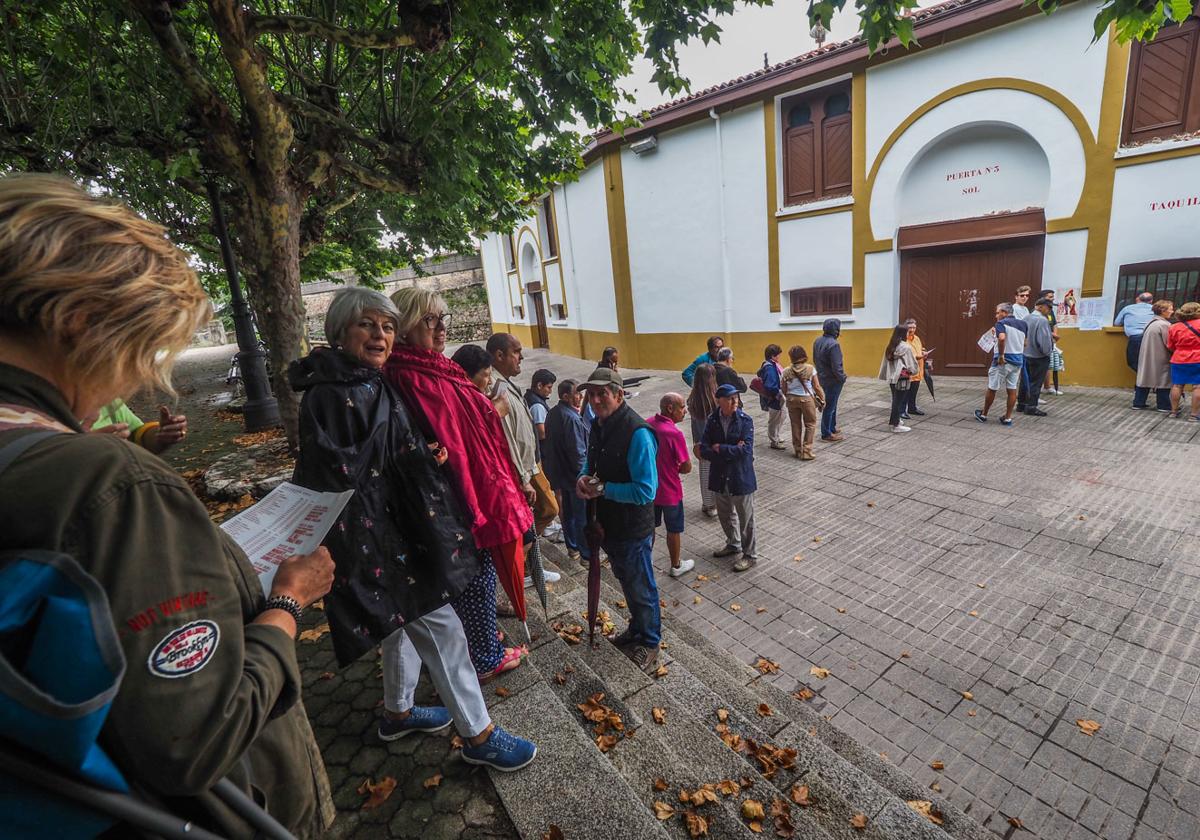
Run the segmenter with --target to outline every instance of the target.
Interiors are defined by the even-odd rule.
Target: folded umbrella
[[[927,359],[924,362],[924,380],[932,399],[936,400],[932,373],[933,363]]]
[[[526,568],[548,619],[548,595],[546,587],[545,573],[542,555],[537,537],[535,534],[527,554]],[[526,630],[528,637],[528,626]]]
[[[594,642],[594,633],[597,623],[600,594],[601,546],[603,539],[603,530],[597,518],[597,501],[591,498],[587,503],[587,523],[585,532],[590,552],[587,589],[587,616],[589,639],[590,644]]]

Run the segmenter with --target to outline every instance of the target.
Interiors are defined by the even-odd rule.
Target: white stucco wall
[[[502,235],[495,233],[488,233],[482,239],[480,245],[481,260],[483,265],[490,315],[493,322],[502,323],[512,323],[514,318],[509,301],[509,293],[507,287],[507,275],[503,252]]]
[[[1043,84],[1062,93],[1082,111],[1094,136],[1098,125],[1106,56],[1106,42],[1091,44],[1094,7],[1083,3],[1064,6],[1048,17],[1039,15],[881,65],[868,71],[867,165],[869,169],[890,133],[921,105],[943,91],[966,82],[990,78],[1018,78]],[[976,118],[994,118],[985,110],[977,112]]]
[[[1083,143],[1070,120],[1060,109],[1039,96],[1016,90],[990,90],[971,93],[943,103],[920,118],[897,140],[879,166],[870,205],[872,231],[877,239],[892,238],[901,224],[913,223],[906,216],[927,222],[971,217],[994,211],[1026,209],[1022,197],[1043,194],[1047,219],[1067,218],[1075,212],[1085,182],[1086,168]],[[927,177],[958,187],[959,193],[938,201],[935,193],[909,200],[916,181],[908,176],[920,174],[923,157],[931,168]],[[1001,172],[947,183],[944,175],[972,168],[981,169],[1000,161]],[[1035,166],[1040,174],[1048,170],[1050,182],[1042,187],[1018,170],[1022,166]],[[1026,135],[1031,143],[996,142],[1003,132]],[[979,194],[961,194],[961,187],[980,185]],[[971,142],[959,143],[955,137],[963,131]],[[976,153],[979,157],[974,167],[964,166]],[[979,141],[991,135],[991,144]],[[911,212],[901,210],[909,204]]]
[[[1081,230],[1047,234],[1045,241],[1042,287],[1048,289],[1077,288],[1081,287],[1088,239],[1088,231]],[[1034,295],[1041,289],[1034,289]]]
[[[581,173],[578,180],[556,188],[555,193],[560,249],[560,262],[566,275],[568,313],[567,324],[572,328],[608,332],[617,332],[617,318],[612,273],[603,169],[601,162],[597,161]]]
[[[848,207],[845,211],[807,218],[781,219],[779,224],[780,284],[783,316],[789,312],[788,295],[789,290],[827,286],[850,286],[852,277],[852,253],[853,243],[852,214]]]
[[[1117,169],[1114,185],[1112,218],[1105,266],[1104,295],[1114,295],[1120,265],[1155,260],[1200,257],[1200,157],[1192,156]]]
[[[887,328],[895,326],[898,320],[899,300],[899,255],[893,251],[865,254],[864,292],[866,307],[854,310],[854,320],[850,327],[855,328]]]

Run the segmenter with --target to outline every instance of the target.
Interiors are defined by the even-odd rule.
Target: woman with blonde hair
[[[485,553],[484,568],[491,597],[470,591],[462,596],[475,606],[460,610],[477,670],[484,675],[517,667],[526,651],[523,647],[498,648],[494,629],[489,633],[479,628],[495,625],[496,566],[511,570],[518,581],[524,577],[523,535],[532,526],[532,512],[518,483],[499,416],[491,400],[478,389],[461,366],[443,354],[449,315],[444,299],[430,289],[404,288],[391,296],[399,312],[396,340],[384,369],[385,379],[397,390],[429,440],[436,440],[447,449],[449,480],[466,512],[476,548]]]
[[[711,468],[710,461],[699,458],[698,448],[708,418],[717,407],[716,390],[716,370],[713,364],[705,362],[696,366],[693,372],[692,387],[686,402],[687,408],[690,414],[693,443],[699,463],[699,474],[702,502],[702,511],[706,516],[715,517],[717,513],[715,494],[708,488],[708,479]]]
[[[102,407],[148,386],[170,392],[171,364],[212,310],[186,256],[168,240],[164,229],[120,205],[90,195],[66,179],[43,174],[0,177],[0,446],[8,463],[0,478],[0,549],[41,550],[69,555],[103,589],[121,633],[118,654],[127,665],[98,742],[134,786],[161,798],[187,800],[179,805],[196,824],[224,836],[249,837],[256,831],[211,791],[222,777],[265,803],[270,814],[296,836],[317,836],[332,820],[334,812],[320,755],[301,700],[301,678],[294,640],[302,610],[329,591],[334,567],[326,549],[282,561],[265,598],[257,575],[240,548],[219,529],[182,478],[151,453],[110,435],[85,434]]]

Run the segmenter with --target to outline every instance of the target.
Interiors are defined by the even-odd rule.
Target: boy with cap
[[[716,558],[741,555],[733,567],[734,572],[744,571],[756,565],[753,496],[757,488],[753,464],[753,421],[739,406],[739,392],[733,385],[725,384],[716,389],[718,408],[708,417],[697,451],[698,456],[712,464],[709,476],[709,488],[715,495],[718,517],[726,537],[726,545],[712,554]]]

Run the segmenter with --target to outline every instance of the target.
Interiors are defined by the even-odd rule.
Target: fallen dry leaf
[[[511,695],[511,690],[505,687],[501,686],[495,689],[496,696],[503,698],[507,697]]]
[[[567,674],[559,672],[554,675],[554,679],[555,683],[561,686],[565,684],[567,680]]]
[[[424,789],[430,789],[439,786],[443,778],[443,774],[439,772],[432,776],[424,780],[423,785]]]
[[[325,623],[308,630],[303,631],[298,635],[298,640],[302,642],[316,641],[326,634],[330,632],[329,623]]]
[[[656,818],[661,821],[669,820],[676,812],[673,806],[656,800],[653,804]]]
[[[791,695],[796,699],[803,701],[811,700],[816,694],[810,689],[806,687],[801,687]]]
[[[747,822],[747,827],[754,833],[762,833],[762,822],[755,820]]]
[[[322,673],[317,677],[318,681],[327,681],[333,678],[336,675],[332,672],[327,671]]]
[[[936,792],[941,792],[941,788],[939,783],[935,781],[929,785],[930,789]]]
[[[823,537],[821,536],[815,536],[812,538],[812,542],[816,543],[820,543],[823,539]]]
[[[1085,515],[1080,514],[1075,518],[1079,521],[1086,521],[1088,517]]]
[[[873,501],[869,501],[866,503],[868,508],[872,508],[876,507],[876,503]]]
[[[760,656],[753,665],[761,673],[765,675],[779,673],[781,669],[778,663]]]
[[[689,833],[690,837],[695,838],[708,835],[708,820],[691,810],[687,810],[684,816],[686,826]]]
[[[909,651],[905,650],[900,653],[900,657],[903,658],[909,658],[911,657],[911,653]]]
[[[803,554],[797,553],[799,554],[794,555],[793,560],[796,562],[802,562],[804,558]]]
[[[733,612],[737,612],[741,610],[741,605],[737,603],[730,604],[730,610]]]
[[[934,760],[930,762],[929,766],[936,771],[940,771],[944,770],[944,762],[940,760]]]
[[[726,796],[730,796],[737,795],[740,791],[741,787],[737,781],[726,779],[717,783],[716,787],[719,792]]]
[[[1087,719],[1077,719],[1076,724],[1082,733],[1090,737],[1101,729],[1101,724],[1095,720]]]
[[[723,708],[719,708],[716,712],[717,718],[722,723],[726,723],[729,717],[729,713],[727,709]]]
[[[969,701],[973,700],[974,696],[972,692],[968,691],[962,691],[961,694],[963,698]]]
[[[702,597],[698,595],[694,597],[693,602],[694,604],[698,604],[702,603],[703,599]]]
[[[379,783],[374,783],[369,779],[365,780],[356,791],[361,795],[368,795],[368,799],[361,805],[361,810],[372,810],[383,804],[395,790],[397,783],[393,777],[387,776],[380,779]]]
[[[768,705],[764,703],[760,703],[757,708],[757,712],[760,717],[764,717],[773,716],[773,711]]]
[[[978,611],[973,610],[968,613],[969,616],[974,617],[978,617],[979,614]]]
[[[830,671],[826,668],[815,666],[810,667],[810,675],[814,676],[820,679],[825,679],[829,677]]]
[[[747,799],[742,802],[741,811],[743,818],[747,820],[760,820],[764,819],[766,815],[763,805],[758,801],[751,799]]]
[[[932,802],[927,800],[909,800],[906,804],[915,811],[923,816],[935,825],[942,825],[944,821],[942,814],[934,807]]]
[[[1019,829],[1023,827],[1023,821],[1016,817],[1008,817],[1007,820],[1011,826]]]
[[[602,753],[606,753],[615,747],[618,741],[617,736],[612,734],[605,734],[596,737],[596,745]]]
[[[986,588],[986,584],[977,582],[975,585],[979,588],[981,589],[985,589]]]
[[[560,827],[555,824],[551,824],[548,828],[547,831],[542,834],[541,840],[564,840],[564,835]]]
[[[867,826],[868,820],[865,814],[859,813],[851,817],[850,824],[855,830],[864,830]]]
[[[669,672],[665,665],[659,665],[655,671],[653,675],[656,678],[660,678],[667,675]]]
[[[967,715],[973,717],[977,715],[977,710],[973,709],[969,709],[971,710],[968,710]]]
[[[618,608],[623,609],[627,609],[627,602],[624,600],[618,600],[613,603]]]
[[[756,610],[756,614],[761,614],[767,612],[767,608],[765,607],[757,607]]]
[[[656,724],[662,725],[666,723],[666,709],[659,707],[654,707],[652,710],[652,716]]]
[[[840,614],[845,614],[847,611],[847,609],[843,607],[838,607],[837,609],[836,607],[836,612]]]
[[[664,779],[660,778],[655,778],[653,785],[653,789],[657,791],[664,791],[668,789],[668,783]]]
[[[889,760],[888,754],[882,751],[878,753],[878,754],[881,759],[885,761]]]
[[[698,807],[708,803],[718,801],[715,789],[707,786],[703,786],[691,792],[684,790],[680,790],[680,800],[684,802],[689,802],[694,806]]]
[[[709,576],[702,574],[696,574],[696,580],[701,582],[705,582],[709,580]]]

